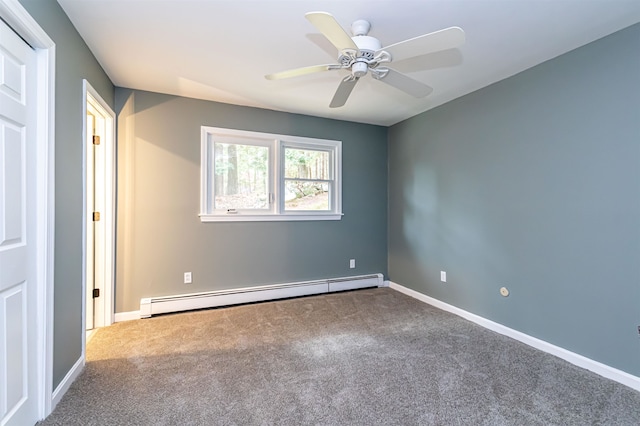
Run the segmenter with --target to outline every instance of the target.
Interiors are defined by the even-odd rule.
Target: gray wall
[[[55,131],[55,239],[54,308],[54,341],[53,382],[54,390],[82,354],[82,270],[83,158],[82,140],[83,106],[82,80],[87,79],[109,105],[113,105],[114,89],[110,81],[56,1],[30,0],[19,1],[56,44]]]
[[[116,312],[138,311],[141,297],[158,296],[379,272],[386,275],[387,255],[386,229],[387,183],[387,128],[339,121],[116,88],[116,111],[118,115],[118,193],[116,291]],[[200,191],[200,129],[202,125],[338,140],[343,141],[343,220],[337,221],[210,223],[201,223],[198,216]],[[193,284],[182,284],[185,271],[193,272]],[[357,269],[348,268],[349,258],[357,259]]]
[[[640,25],[636,25],[503,81],[389,128],[389,276],[393,281],[463,309],[640,377],[640,341],[637,330],[640,316]],[[498,295],[500,286],[509,287],[511,294],[507,299]],[[439,270],[448,271],[448,283],[439,281]]]

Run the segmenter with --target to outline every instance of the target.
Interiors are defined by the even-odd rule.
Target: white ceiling
[[[233,0],[57,0],[61,5],[113,82],[117,86],[236,104],[381,125],[391,125],[495,82],[640,21],[640,0]],[[355,19],[366,19],[373,25],[369,34],[379,39],[383,46],[451,26],[460,26],[466,33],[466,43],[460,48],[394,63],[391,67],[435,88],[427,98],[417,99],[367,76],[359,82],[344,107],[331,110],[328,106],[344,72],[332,71],[285,80],[267,81],[263,75],[288,69],[336,62],[336,50],[303,16],[310,11],[330,12],[346,30]]]

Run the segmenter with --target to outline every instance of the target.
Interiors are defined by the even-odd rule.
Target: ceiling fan
[[[331,109],[344,106],[358,80],[367,74],[408,94],[419,98],[429,95],[434,89],[387,66],[392,62],[454,48],[463,44],[465,40],[465,33],[460,27],[452,27],[426,34],[390,45],[383,48],[379,40],[368,35],[371,26],[367,20],[357,20],[350,26],[353,36],[349,36],[332,15],[326,12],[309,12],[305,16],[338,50],[338,63],[312,66],[289,70],[266,75],[265,79],[272,80],[288,78],[319,72],[344,69],[350,71],[349,75],[342,80],[330,104]]]

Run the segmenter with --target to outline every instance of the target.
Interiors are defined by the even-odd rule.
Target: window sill
[[[221,215],[199,214],[201,222],[251,222],[284,221],[318,221],[341,220],[343,213],[333,213],[319,214],[315,213],[311,214],[298,214],[262,215],[251,215],[245,214]]]

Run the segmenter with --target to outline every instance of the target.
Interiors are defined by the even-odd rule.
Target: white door
[[[38,421],[37,382],[37,298],[36,231],[36,125],[36,53],[4,23],[0,20],[0,424],[30,425]]]
[[[85,123],[86,135],[85,139],[86,201],[86,214],[85,233],[86,239],[85,262],[86,302],[85,317],[87,330],[112,324],[113,259],[114,233],[113,180],[114,137],[115,114],[89,84],[85,81],[86,108]]]
[[[105,209],[105,164],[104,145],[106,141],[106,122],[105,118],[88,97],[87,104],[86,127],[87,131],[86,140],[87,159],[86,163],[87,179],[86,189],[87,209],[87,220],[86,269],[87,273],[86,304],[86,329],[89,330],[104,326],[105,309],[104,305],[105,291],[105,214],[109,214]]]

